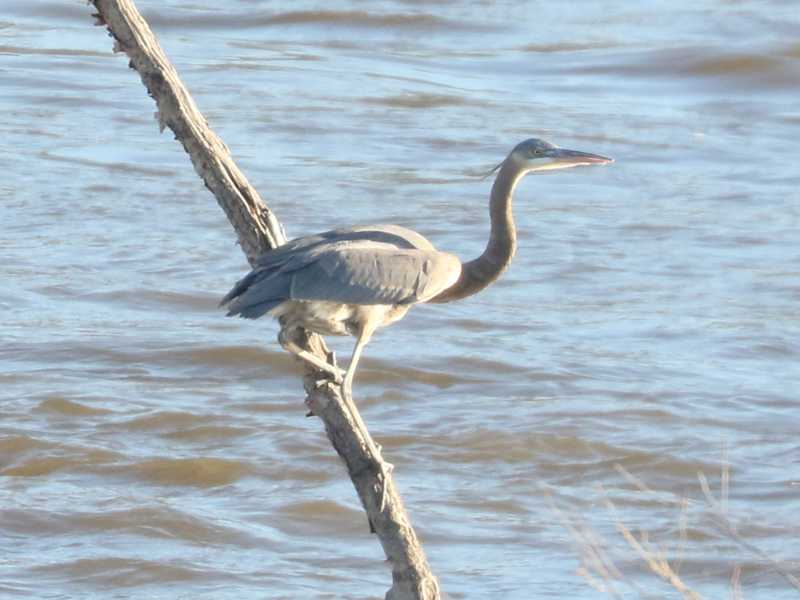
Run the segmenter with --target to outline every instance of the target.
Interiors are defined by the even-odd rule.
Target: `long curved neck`
[[[515,187],[525,173],[508,160],[501,166],[492,188],[490,199],[490,211],[491,231],[489,241],[481,256],[462,265],[462,272],[457,282],[429,301],[436,303],[450,302],[475,294],[492,284],[507,268],[513,258],[516,248],[516,231],[512,213],[512,198]]]

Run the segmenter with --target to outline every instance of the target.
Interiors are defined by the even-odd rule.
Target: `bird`
[[[338,229],[294,239],[259,256],[252,270],[233,287],[219,305],[228,309],[227,315],[253,319],[268,315],[278,319],[280,326],[278,340],[282,347],[327,374],[340,388],[345,397],[351,398],[354,375],[363,350],[377,329],[399,321],[416,304],[452,302],[476,294],[497,280],[508,267],[515,253],[517,235],[512,213],[512,200],[515,189],[525,175],[534,172],[612,163],[613,159],[601,155],[561,148],[545,140],[532,138],[517,144],[505,159],[487,173],[486,177],[496,173],[489,200],[490,234],[485,250],[478,258],[463,263],[456,255],[437,250],[430,241],[415,231],[393,224],[367,225]],[[300,347],[292,335],[299,328],[325,335],[349,335],[357,338],[346,372]]]

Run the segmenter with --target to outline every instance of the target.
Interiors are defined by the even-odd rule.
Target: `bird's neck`
[[[490,285],[506,270],[514,255],[516,248],[516,231],[512,213],[512,198],[515,187],[524,174],[507,162],[501,166],[492,188],[490,200],[490,213],[491,229],[489,241],[483,253],[477,258],[463,264],[460,277],[456,283],[431,300],[431,302],[441,303],[457,300],[475,294]]]

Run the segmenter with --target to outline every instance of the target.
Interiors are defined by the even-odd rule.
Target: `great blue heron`
[[[512,195],[517,184],[527,173],[586,165],[611,163],[613,158],[560,148],[541,139],[529,139],[517,145],[505,159],[489,173],[497,172],[490,198],[491,233],[486,249],[478,258],[462,264],[456,256],[438,250],[420,234],[397,225],[375,225],[341,229],[295,239],[260,256],[254,269],[234,286],[220,304],[229,308],[228,315],[254,319],[266,314],[278,318],[282,329],[278,339],[284,348],[329,374],[341,385],[343,393],[350,398],[353,378],[361,353],[376,329],[400,320],[414,304],[450,302],[475,294],[495,281],[510,264],[516,248],[516,232],[512,214]],[[341,370],[299,347],[291,334],[296,327],[323,334],[356,336],[356,342],[349,365],[343,376]]]

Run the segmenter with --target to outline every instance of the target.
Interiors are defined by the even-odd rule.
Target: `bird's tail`
[[[220,308],[225,306],[246,291],[255,280],[258,274],[256,271],[251,271],[249,274],[237,282],[233,288],[223,297],[218,306]]]
[[[290,279],[273,270],[269,269],[257,269],[252,271],[235,285],[231,291],[221,300],[220,307],[228,307],[227,317],[238,315],[244,318],[254,319],[262,316],[288,299]]]

